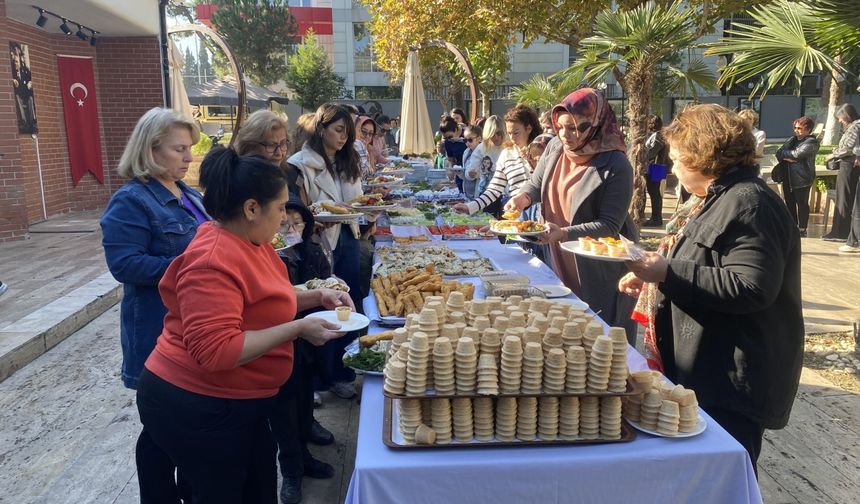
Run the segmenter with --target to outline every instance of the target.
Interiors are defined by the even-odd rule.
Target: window
[[[354,60],[356,72],[376,72],[381,71],[375,63],[373,55],[373,46],[371,34],[365,23],[353,23],[354,41]]]
[[[745,97],[739,97],[737,100],[737,110],[749,109],[753,110],[761,116],[761,102],[759,98],[754,98],[750,99]]]
[[[402,99],[402,88],[398,86],[355,86],[355,100],[390,99]]]
[[[288,6],[291,7],[312,7],[312,0],[289,0],[288,2]]]

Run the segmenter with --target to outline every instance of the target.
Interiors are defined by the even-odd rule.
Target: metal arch
[[[187,32],[196,32],[209,37],[224,51],[230,65],[237,84],[238,98],[237,114],[236,121],[231,138],[230,145],[231,147],[237,136],[235,132],[238,132],[244,119],[247,107],[247,95],[243,70],[240,64],[232,50],[218,33],[204,25],[188,24],[173,27],[168,30],[168,35]]]
[[[477,96],[477,87],[475,73],[467,55],[457,46],[444,40],[439,39],[435,40],[430,40],[414,46],[410,46],[410,51],[417,51],[421,49],[432,47],[439,47],[447,49],[452,53],[467,75],[471,101],[469,124],[475,124],[477,117],[477,109],[478,105]]]

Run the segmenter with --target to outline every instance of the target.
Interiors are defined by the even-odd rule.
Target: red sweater
[[[202,225],[187,249],[170,264],[159,284],[160,294],[168,312],[164,320],[164,329],[145,365],[148,370],[177,387],[207,396],[236,399],[264,398],[274,396],[291,374],[293,360],[293,345],[291,340],[242,365],[238,364],[244,341],[244,331],[263,329],[294,320],[297,308],[296,294],[290,283],[285,266],[269,244],[256,246],[210,222]]]

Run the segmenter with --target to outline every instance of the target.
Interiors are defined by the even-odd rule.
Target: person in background
[[[209,220],[200,194],[182,181],[192,160],[191,147],[199,141],[200,134],[195,122],[171,109],[153,108],[143,115],[135,126],[119,162],[118,173],[129,181],[114,193],[101,218],[102,240],[108,267],[115,279],[123,284],[123,297],[120,307],[120,338],[122,353],[121,379],[126,388],[137,389],[144,363],[152,351],[163,328],[163,321],[167,310],[158,291],[158,284],[171,262],[184,251],[194,237],[199,226]],[[185,498],[189,490],[178,486],[174,477],[176,465],[153,441],[145,428],[137,441],[138,468],[142,502],[164,503],[178,503],[182,493]]]
[[[443,138],[443,146],[448,168],[455,166],[463,166],[463,154],[467,147],[462,136],[462,131],[455,119],[450,116],[444,116],[439,125],[439,130]],[[459,174],[455,174],[453,178],[461,193],[463,190],[463,179]]]
[[[548,110],[543,112],[540,116],[539,120],[541,125],[543,129],[543,134],[548,134],[554,136],[557,134],[552,123],[551,110]]]
[[[478,174],[477,184],[475,190],[475,197],[483,193],[492,178],[494,174],[495,166],[504,148],[503,145],[508,141],[504,123],[498,116],[493,115],[486,119],[482,127],[482,136],[483,140],[478,147],[478,151],[473,159],[473,163],[481,163],[471,165],[470,169]],[[495,211],[492,207],[488,213],[492,213]]]
[[[636,326],[630,317],[634,303],[613,288],[626,271],[622,263],[611,263],[574,255],[561,249],[561,243],[587,236],[595,238],[625,236],[635,242],[638,238],[638,230],[627,212],[632,198],[633,170],[626,156],[626,147],[619,131],[614,113],[602,92],[589,88],[582,88],[572,93],[552,109],[553,124],[559,136],[550,141],[530,179],[521,185],[505,207],[505,211],[521,211],[540,203],[541,214],[549,229],[539,240],[548,247],[548,262],[561,280],[594,310],[599,311],[603,320],[613,326],[625,327],[629,343],[636,345]]]
[[[465,113],[462,109],[458,108],[453,108],[449,114],[456,122],[460,129],[460,137],[465,133],[465,128],[470,124]]]
[[[334,443],[334,436],[314,419],[314,378],[319,356],[315,346],[301,339],[294,342],[294,354],[293,371],[286,383],[280,388],[270,421],[271,428],[278,445],[278,459],[282,480],[280,494],[281,504],[297,504],[302,498],[302,478],[328,479],[334,476],[334,469],[331,465],[314,458],[307,444],[328,445]],[[286,220],[282,230],[288,247],[278,253],[286,266],[292,285],[302,284],[313,279],[324,279],[332,276],[331,266],[321,246],[314,239],[314,214],[299,200],[292,195],[286,206]]]
[[[288,116],[263,109],[250,114],[236,135],[233,148],[240,156],[256,155],[264,158],[279,167],[283,167],[286,158],[291,149],[291,144],[289,138]]]
[[[531,166],[527,159],[527,150],[529,145],[542,131],[536,114],[530,107],[519,104],[507,112],[504,117],[505,130],[509,136],[510,140],[500,155],[495,167],[494,175],[484,191],[472,201],[455,205],[454,210],[460,213],[473,214],[481,210],[488,211],[489,206],[498,201],[497,208],[490,208],[500,215],[502,203],[501,199],[506,190],[510,194],[515,194],[531,175]]]
[[[313,134],[300,151],[289,158],[287,163],[301,173],[304,190],[309,199],[306,204],[325,201],[343,203],[363,195],[358,155],[354,147],[356,136],[355,124],[348,108],[334,104],[323,104],[316,112]],[[360,248],[359,241],[360,233],[358,224],[353,221],[347,223],[335,223],[326,228],[321,235],[322,244],[332,251],[332,268],[335,275],[343,280],[350,288],[350,295],[355,305],[360,307],[361,299]],[[345,348],[354,337],[348,335],[324,346],[325,357],[322,365],[323,383],[330,386],[332,393],[346,400],[355,396],[355,372],[343,366],[342,357]]]
[[[371,175],[378,165],[387,163],[388,159],[383,155],[381,150],[377,144],[376,139],[379,138],[377,134],[378,130],[378,126],[374,120],[366,116],[361,116],[356,123],[356,130],[359,142],[355,142],[364,144],[368,157],[368,164],[373,170],[369,173],[362,173],[363,177]]]
[[[468,126],[465,131],[464,138],[467,148],[464,152],[463,156],[464,174],[463,190],[465,198],[470,199],[475,198],[475,190],[479,176],[480,170],[479,165],[481,158],[476,158],[473,160],[472,156],[478,148],[482,141],[482,131],[476,126]]]
[[[852,217],[850,230],[845,244],[839,247],[840,252],[855,254],[860,254],[860,182],[858,182],[858,186],[855,191],[855,195],[854,204],[852,210]],[[855,169],[860,170],[860,144],[854,148],[853,152],[855,156]]]
[[[382,138],[382,144],[380,150],[383,155],[398,155],[398,151],[397,142],[393,130],[393,120],[384,114],[376,117],[375,121],[377,126],[378,135]]]
[[[804,327],[801,297],[801,249],[798,228],[777,195],[767,187],[755,171],[755,140],[748,126],[736,113],[713,103],[686,107],[664,131],[678,180],[694,195],[690,200],[694,205],[661,243],[659,252],[647,252],[645,261],[626,263],[631,271],[618,284],[619,291],[637,298],[655,332],[654,338],[645,342],[665,373],[672,382],[695,390],[700,406],[748,451],[754,469],[760,452],[764,429],[781,429],[787,424],[798,386],[803,362]]]
[[[548,144],[556,135],[545,134],[538,135],[529,145],[527,152],[527,160],[533,169],[536,167]]]
[[[292,372],[294,340],[301,338],[319,346],[342,335],[339,325],[316,318],[295,319],[296,313],[318,306],[328,309],[353,305],[347,294],[332,290],[296,292],[291,286],[287,270],[269,242],[284,221],[288,192],[283,172],[271,163],[256,157],[240,157],[231,149],[217,148],[208,153],[201,167],[201,181],[206,188],[203,205],[216,222],[204,223],[187,249],[170,264],[158,287],[168,309],[162,333],[141,374],[136,401],[144,429],[190,481],[193,502],[220,503],[278,503],[274,445],[268,421],[276,394]]]
[[[838,108],[835,115],[843,129],[843,133],[838,145],[827,157],[828,163],[838,163],[838,171],[836,183],[836,201],[832,226],[830,232],[821,238],[827,241],[834,241],[841,242],[847,239],[851,226],[852,209],[854,205],[860,179],[860,169],[855,164],[856,157],[853,150],[860,144],[860,115],[852,104],[844,104]]]
[[[819,149],[819,142],[811,133],[814,126],[813,120],[804,115],[793,122],[794,135],[777,151],[776,157],[779,162],[784,163],[787,169],[783,182],[783,195],[790,214],[800,230],[800,237],[807,237],[807,227],[809,216],[809,193],[815,177],[815,158]]]
[[[759,121],[759,114],[752,109],[747,108],[738,112],[738,114],[746,123],[750,128],[753,135],[756,141],[756,168],[760,173],[761,163],[764,156],[764,150],[767,138],[766,133],[762,130],[758,129]]]
[[[375,165],[371,164],[370,156],[365,143],[357,140],[353,145],[359,157],[359,162],[360,172],[364,178],[375,172]],[[350,104],[343,105],[350,112],[357,129],[357,125],[359,118],[365,115],[364,109]],[[301,150],[303,144],[297,146],[297,150]]]
[[[396,116],[391,119],[391,133],[394,139],[394,143],[397,148],[399,153],[400,135],[400,116]]]
[[[671,161],[668,155],[668,146],[663,137],[661,132],[663,125],[662,119],[656,115],[650,115],[648,119],[648,127],[651,134],[646,140],[645,145],[647,152],[647,157],[650,171],[652,165],[658,165],[664,167],[668,170],[671,166]],[[663,227],[662,213],[663,199],[661,187],[663,179],[657,180],[652,180],[650,172],[646,177],[645,181],[647,193],[651,201],[651,218],[643,223],[641,227]]]

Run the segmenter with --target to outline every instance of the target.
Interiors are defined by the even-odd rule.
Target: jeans
[[[210,504],[278,504],[274,441],[269,430],[268,417],[274,399],[235,400],[206,396],[190,392],[175,386],[144,369],[138,383],[137,404],[144,430],[140,437],[151,436],[153,442],[171,458],[191,486],[192,501]],[[141,494],[147,493],[150,488],[144,488],[145,482],[141,480]],[[146,453],[138,453],[138,463],[146,457]]]
[[[804,230],[807,228],[810,210],[809,205],[809,199],[810,187],[791,189],[784,185],[783,190],[784,197],[789,213],[793,220],[798,226],[798,228]]]

